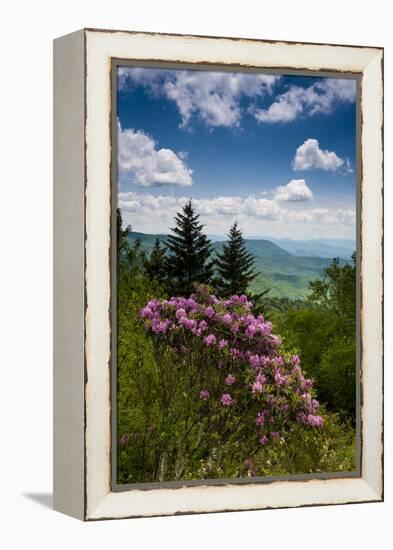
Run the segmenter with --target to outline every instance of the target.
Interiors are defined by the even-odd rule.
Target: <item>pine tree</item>
[[[230,229],[228,236],[228,241],[223,245],[222,252],[217,254],[216,264],[218,275],[217,287],[222,295],[244,294],[247,290],[248,286],[257,275],[253,270],[254,262],[254,256],[247,251],[243,236],[236,220]]]
[[[212,249],[212,245],[203,232],[203,226],[199,221],[199,215],[195,213],[191,199],[183,207],[181,212],[175,216],[176,227],[170,229],[175,235],[168,235],[168,239],[165,243],[169,252],[165,263],[168,277],[167,282],[167,289],[169,293],[186,296],[191,294],[195,289],[195,283],[203,283],[208,284],[211,280],[213,272],[213,265],[210,259]]]
[[[147,257],[144,263],[144,268],[150,279],[156,279],[158,282],[163,283],[166,277],[166,267],[165,262],[166,248],[162,246],[160,241],[157,237],[153,249],[149,257]]]

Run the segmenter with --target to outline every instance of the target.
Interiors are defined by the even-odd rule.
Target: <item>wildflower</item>
[[[252,384],[252,393],[262,393],[263,391],[263,386],[259,381],[258,383],[257,381]]]
[[[214,317],[215,313],[215,311],[213,307],[209,306],[205,308],[205,315],[210,318]]]
[[[196,321],[192,319],[188,319],[187,317],[181,317],[179,321],[179,324],[191,331],[192,331],[195,329],[196,325]]]
[[[199,394],[199,398],[204,401],[206,401],[210,398],[210,394],[208,390],[204,389],[202,390],[201,390]]]
[[[187,314],[185,310],[186,309],[180,308],[178,309],[177,310],[175,315],[178,320],[185,317],[186,317]]]
[[[324,424],[324,419],[320,416],[309,414],[307,417],[307,422],[310,426],[317,427],[322,427]]]
[[[225,339],[220,339],[219,344],[218,342],[218,347],[221,349],[227,346],[228,345],[228,341]]]
[[[225,384],[231,386],[229,385],[234,385],[232,384],[236,383],[236,377],[234,375],[230,374],[229,373],[225,379]]]
[[[192,311],[194,311],[198,310],[198,305],[194,298],[191,295],[191,297],[187,299],[186,304],[188,308]]]
[[[273,431],[270,434],[271,438],[277,439],[275,438],[278,438],[280,436],[279,432]]]
[[[141,309],[140,314],[141,318],[145,318],[150,319],[154,316],[154,314],[151,308],[147,306],[145,306],[145,307]]]
[[[254,355],[249,355],[249,362],[252,367],[257,368],[261,365],[261,358],[256,354],[252,354]]]
[[[205,344],[208,346],[214,345],[216,343],[216,339],[215,335],[211,334],[210,334],[206,336],[205,335],[204,340]]]
[[[232,322],[232,317],[228,312],[221,317],[221,321],[226,324],[231,324]]]
[[[263,436],[259,438],[259,442],[261,445],[265,445],[268,441],[268,437],[265,435],[263,435]]]
[[[277,368],[275,371],[274,378],[275,383],[277,386],[281,386],[285,384],[287,381],[287,376],[283,375],[282,374],[280,370],[280,369]]]
[[[255,422],[257,426],[263,426],[265,423],[268,412],[269,411],[266,410],[258,412]]]
[[[145,305],[149,308],[153,310],[155,310],[159,305],[159,301],[155,299],[152,299]]]
[[[220,399],[221,404],[225,406],[229,406],[233,404],[233,399],[230,394],[226,393],[222,395]]]
[[[266,383],[267,379],[266,376],[261,373],[258,373],[255,380],[257,383],[262,384],[262,385]]]
[[[254,336],[256,332],[256,328],[255,325],[249,324],[251,325],[248,325],[245,332],[246,336],[250,338],[250,340]]]
[[[171,321],[169,320],[159,321],[155,319],[152,324],[151,330],[155,333],[161,333],[165,334],[168,329],[171,325]]]

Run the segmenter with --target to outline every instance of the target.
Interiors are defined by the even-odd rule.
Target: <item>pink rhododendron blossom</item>
[[[259,412],[258,413],[255,423],[256,422],[257,427],[258,426],[262,426],[265,424],[266,420],[266,419],[269,415],[269,412],[266,410],[264,410]]]
[[[245,333],[247,337],[251,338],[255,335],[256,331],[256,329],[255,325],[249,325],[246,329]]]
[[[200,399],[206,401],[210,398],[210,394],[208,390],[204,389],[200,391],[199,395]]]
[[[228,344],[228,340],[224,339],[221,339],[219,342],[218,347],[221,349],[225,348]]]
[[[277,386],[285,385],[288,379],[288,376],[283,375],[280,370],[279,368],[275,369],[274,380]]]
[[[197,311],[199,306],[198,305],[194,298],[190,297],[191,298],[188,298],[186,302],[187,303],[187,307],[191,310],[189,311]]]
[[[322,427],[324,424],[324,420],[321,416],[309,414],[307,417],[308,424],[311,426],[316,427]]]
[[[209,306],[205,308],[205,315],[210,318],[213,318],[215,314],[215,311],[213,307]]]
[[[252,393],[262,393],[263,391],[263,386],[262,384],[258,382],[254,382],[252,385]]]
[[[230,374],[228,374],[225,379],[225,384],[228,385],[232,385],[236,383],[236,377],[234,375]]]
[[[215,335],[211,334],[210,334],[206,336],[205,335],[204,340],[205,344],[208,346],[214,345],[216,343],[216,339]]]
[[[233,399],[230,394],[226,393],[222,395],[220,399],[221,404],[225,406],[229,406],[233,404]]]
[[[191,331],[195,329],[196,327],[196,321],[192,319],[189,319],[185,317],[181,317],[183,318],[179,319],[179,324]]]
[[[179,308],[176,312],[176,318],[178,319],[182,319],[180,318],[186,317],[187,314],[185,309],[181,308]]]
[[[263,436],[259,438],[259,443],[262,445],[266,445],[268,442],[268,437],[265,435],[263,435]]]
[[[228,312],[221,317],[221,321],[226,324],[231,324],[232,322],[232,317]]]

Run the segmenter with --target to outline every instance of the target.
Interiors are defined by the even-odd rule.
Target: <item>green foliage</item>
[[[176,226],[170,230],[175,234],[168,236],[166,243],[168,254],[165,264],[168,279],[166,285],[169,294],[175,295],[190,295],[193,291],[196,283],[202,281],[207,284],[210,282],[213,274],[213,265],[211,259],[212,245],[203,232],[203,226],[199,221],[199,215],[195,213],[191,199],[175,217]]]
[[[303,370],[314,379],[318,400],[324,403],[324,427],[318,431],[298,424],[285,437],[285,444],[280,437],[272,445],[255,447],[252,435],[253,418],[246,419],[232,410],[231,429],[223,436],[222,430],[228,410],[209,401],[196,400],[193,380],[198,381],[205,366],[201,364],[197,368],[200,349],[189,350],[195,357],[184,356],[184,364],[181,369],[178,353],[175,358],[168,349],[154,348],[139,318],[140,309],[152,298],[164,298],[173,293],[185,293],[198,281],[211,280],[210,246],[190,202],[177,217],[173,237],[168,239],[168,264],[161,243],[153,243],[148,257],[139,239],[131,240],[131,227],[122,228],[121,212],[118,210],[118,281],[117,304],[118,314],[117,385],[118,483],[150,482],[155,480],[232,478],[250,475],[274,476],[313,472],[353,471],[355,464],[355,432],[353,426],[355,399],[355,266],[336,262],[326,269],[321,285],[312,284],[312,302],[292,301],[285,298],[264,297],[263,313],[273,321],[275,331],[284,337],[285,348],[301,356]],[[289,275],[295,265],[283,257]],[[317,271],[305,265],[304,269],[317,278]],[[257,290],[257,277],[249,283],[252,289]],[[267,254],[264,270],[268,273],[270,259]],[[170,286],[165,279],[168,269],[171,275]],[[195,268],[187,270],[187,257]],[[271,282],[264,277],[263,290]],[[210,408],[202,416],[200,407]]]
[[[355,431],[349,422],[343,421],[338,415],[324,411],[323,415],[326,422],[321,430],[310,430],[300,425],[296,425],[291,433],[286,435],[285,439],[279,438],[272,445],[259,448],[246,454],[243,446],[232,440],[223,445],[217,442],[206,459],[201,460],[197,471],[189,475],[188,479],[204,479],[224,477],[232,478],[250,476],[279,476],[327,472],[331,473],[353,471],[356,466],[356,446]]]
[[[154,246],[149,256],[145,258],[144,264],[144,268],[146,272],[150,279],[156,279],[159,283],[164,284],[167,277],[165,261],[166,261],[166,248],[162,246],[160,241],[157,237]]]
[[[331,311],[348,325],[349,331],[354,328],[356,312],[356,253],[354,252],[352,256],[352,264],[340,265],[340,258],[334,258],[330,266],[324,269],[323,280],[310,281],[309,285],[312,292],[309,298],[310,300],[321,304]]]
[[[332,340],[330,347],[326,349],[322,355],[318,376],[319,380],[320,396],[325,400],[334,404],[334,409],[348,415],[354,420],[356,412],[355,406],[356,400],[356,343],[354,338],[346,337],[337,337]]]
[[[250,284],[258,274],[254,270],[254,258],[252,254],[247,251],[243,236],[236,220],[230,229],[228,236],[228,241],[223,245],[222,252],[217,252],[216,259],[216,267],[218,275],[216,287],[221,295],[228,296],[236,294],[245,294]]]
[[[300,307],[290,307],[285,311],[276,309],[271,316],[279,332],[285,339],[287,345],[297,350],[302,359],[302,365],[308,375],[315,379],[315,384],[320,400],[326,404],[327,408],[355,421],[356,403],[356,258],[354,253],[351,264],[340,265],[339,259],[334,259],[331,265],[325,269],[323,279],[309,282],[312,292],[308,306]]]
[[[293,475],[302,473],[351,471],[355,469],[356,463],[356,452],[355,431],[349,422],[345,422],[336,414],[324,412],[325,424],[321,430],[307,430],[299,424],[295,426],[292,433],[285,441],[285,445],[278,441],[274,446],[261,449],[254,460],[257,475],[273,476],[278,475]]]

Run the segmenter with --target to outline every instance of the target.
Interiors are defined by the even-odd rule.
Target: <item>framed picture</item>
[[[54,350],[54,509],[83,520],[247,510],[382,501],[383,491],[383,52],[380,48],[84,29],[54,41],[54,273],[55,277]]]

